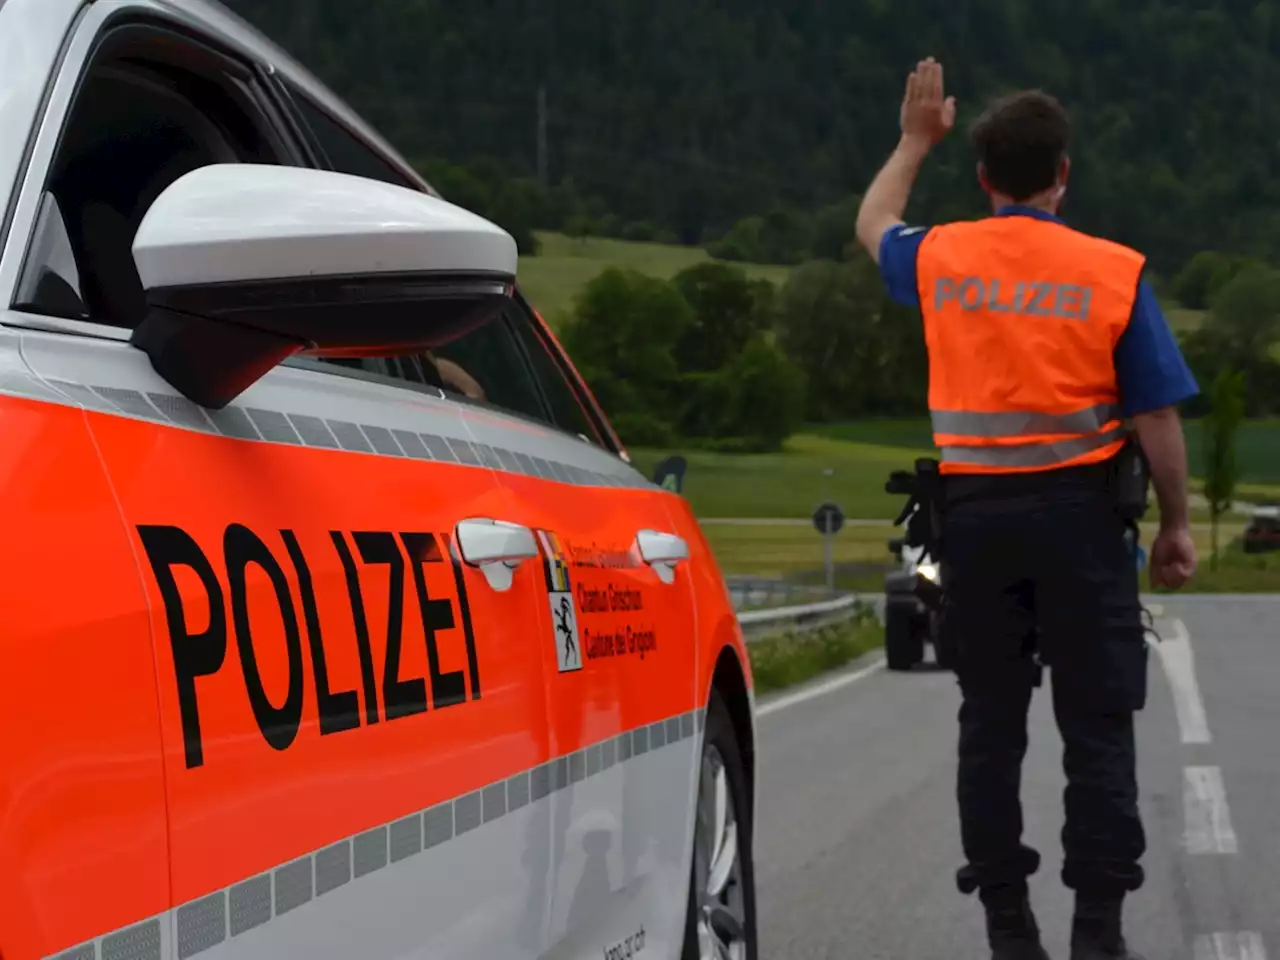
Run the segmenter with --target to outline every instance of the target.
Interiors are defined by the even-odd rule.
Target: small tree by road
[[[1215,378],[1211,390],[1211,409],[1205,420],[1205,476],[1204,493],[1209,505],[1211,524],[1211,569],[1216,571],[1219,552],[1218,528],[1221,515],[1230,510],[1239,476],[1236,449],[1236,438],[1240,424],[1244,417],[1244,375],[1228,367],[1223,367]]]

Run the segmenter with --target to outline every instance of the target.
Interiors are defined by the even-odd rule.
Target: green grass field
[[[824,551],[822,539],[810,525],[733,525],[708,523],[702,528],[725,573],[769,577],[790,577],[806,571],[812,572],[824,567]],[[893,561],[888,549],[888,539],[902,535],[900,530],[889,525],[875,526],[847,526],[833,538],[833,560],[836,564],[887,565]],[[1244,531],[1243,519],[1222,520],[1219,532],[1220,544],[1224,547]],[[1196,524],[1193,534],[1201,560],[1207,565],[1210,552],[1210,532],[1204,524]],[[1157,531],[1156,524],[1143,524],[1141,541],[1149,547]]]
[[[914,457],[932,455],[928,422],[921,420],[885,420],[816,427],[790,439],[783,453],[764,455],[740,455],[681,450],[689,462],[684,491],[700,518],[805,518],[825,497],[838,501],[848,517],[891,520],[902,506],[902,499],[882,491],[890,471],[910,468]],[[1280,499],[1280,421],[1254,421],[1243,426],[1238,443],[1244,481],[1237,494],[1241,500]],[[658,462],[671,451],[634,450],[631,455],[637,466],[649,476]],[[1193,472],[1202,459],[1200,424],[1187,423],[1189,454]],[[1196,519],[1205,519],[1204,511],[1196,511]]]
[[[703,529],[723,571],[729,575],[746,575],[780,579],[804,578],[806,582],[820,583],[825,560],[822,540],[811,527],[791,525],[738,526],[707,524]],[[1198,524],[1192,529],[1199,560],[1199,569],[1187,592],[1280,592],[1280,553],[1247,556],[1233,544],[1242,533],[1245,525],[1239,518],[1220,523],[1219,541],[1222,552],[1218,569],[1211,568],[1211,534],[1206,524]],[[893,564],[887,541],[901,532],[891,526],[848,526],[833,538],[833,560],[837,567],[836,588],[860,592],[879,592],[883,587],[883,577]],[[1158,529],[1155,524],[1142,524],[1142,546],[1149,549]]]
[[[915,452],[908,447],[869,442],[855,442],[808,434],[791,438],[784,453],[761,455],[722,454],[698,451],[681,451],[689,463],[684,492],[700,517],[809,517],[817,504],[827,497],[837,500],[849,517],[892,519],[901,507],[901,498],[884,493],[883,486],[892,470],[909,468]],[[669,451],[632,450],[633,461],[647,475]],[[824,477],[823,470],[832,469],[832,477]]]
[[[595,238],[575,239],[552,233],[538,233],[541,249],[539,255],[520,258],[518,270],[520,285],[525,295],[551,325],[557,328],[572,312],[575,300],[582,288],[606,268],[612,266],[632,269],[658,278],[669,279],[686,268],[712,259],[702,248]],[[749,276],[766,278],[778,285],[784,283],[790,271],[789,267],[740,264]]]

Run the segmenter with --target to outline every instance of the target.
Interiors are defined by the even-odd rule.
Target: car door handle
[[[668,584],[673,583],[675,578],[674,565],[689,558],[689,550],[687,542],[678,535],[649,530],[642,530],[637,533],[637,548],[642,559],[653,568],[662,582]]]
[[[515,571],[523,561],[538,557],[538,548],[533,532],[523,525],[487,518],[470,518],[459,522],[455,530],[459,551],[464,562],[481,570],[490,586],[496,591],[503,592],[510,588]]]

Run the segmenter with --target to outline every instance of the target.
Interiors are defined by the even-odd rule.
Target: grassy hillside
[[[668,279],[688,267],[711,259],[703,248],[598,238],[573,239],[560,234],[538,233],[541,246],[540,255],[519,258],[519,282],[526,296],[554,328],[572,312],[575,299],[581,289],[604,269],[611,266],[633,269],[652,276]],[[790,272],[789,266],[743,265],[751,277],[764,277],[781,286]]]

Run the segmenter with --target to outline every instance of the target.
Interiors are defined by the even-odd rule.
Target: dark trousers
[[[966,866],[957,874],[961,891],[992,893],[1020,885],[1039,867],[1039,854],[1022,844],[1021,765],[1027,746],[1027,713],[1033,689],[1041,684],[1042,665],[1048,668],[1057,723],[1063,740],[1066,779],[1063,883],[1088,898],[1114,899],[1142,886],[1145,837],[1138,810],[1133,715],[1145,705],[1147,656],[1135,563],[1124,539],[1125,527],[1093,473],[1055,471],[1056,476],[1020,481],[994,493],[978,484],[977,495],[951,498],[944,523],[946,605],[943,624],[957,648],[957,672],[963,697],[960,718],[958,797]]]

